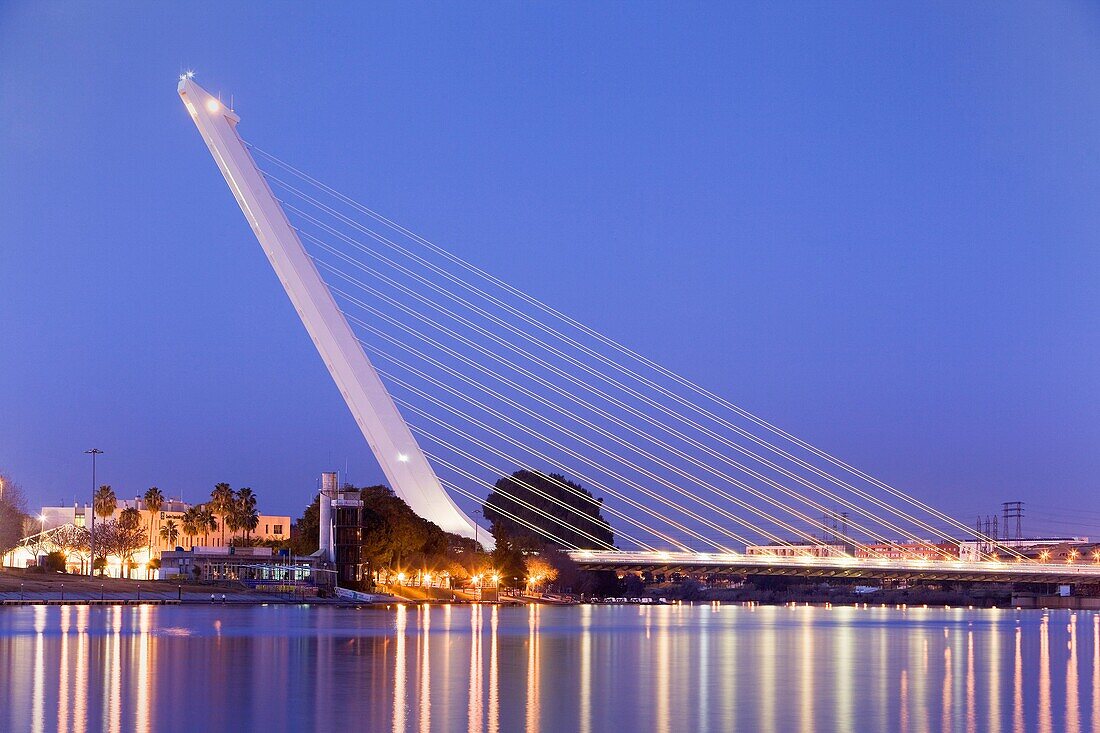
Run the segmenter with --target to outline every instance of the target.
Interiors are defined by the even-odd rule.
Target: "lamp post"
[[[40,531],[37,543],[38,552],[42,551],[44,543],[45,522],[47,518],[45,514],[41,514],[37,517],[40,522]],[[40,561],[36,556],[36,563]]]
[[[95,553],[94,527],[95,521],[95,508],[94,504],[95,500],[96,482],[96,456],[104,453],[95,447],[93,449],[85,450],[85,454],[90,454],[92,457],[92,489],[91,518],[89,534],[90,544],[90,562],[89,577],[94,576]]]

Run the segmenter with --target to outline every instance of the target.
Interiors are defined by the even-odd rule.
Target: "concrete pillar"
[[[319,530],[319,549],[325,553],[325,559],[331,562],[335,561],[332,515],[332,501],[338,490],[337,474],[333,472],[323,472],[320,495]]]

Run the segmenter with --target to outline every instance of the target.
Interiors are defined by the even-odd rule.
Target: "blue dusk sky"
[[[200,83],[236,106],[243,136],[550,304],[831,452],[967,521],[1019,498],[1035,512],[1031,530],[1100,526],[1100,8],[1082,3],[397,3],[389,4],[8,2],[0,7],[0,470],[23,484],[33,505],[71,501],[91,483],[87,447],[101,447],[100,479],[128,498],[152,485],[197,501],[219,480],[258,491],[264,511],[299,514],[324,470],[338,468],[363,485],[382,475],[175,92],[178,74],[193,67]]]

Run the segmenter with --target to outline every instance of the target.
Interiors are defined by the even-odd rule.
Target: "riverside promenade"
[[[246,588],[238,584],[203,584],[165,580],[138,580],[39,572],[28,570],[3,568],[0,572],[0,605],[49,604],[133,604],[142,603],[169,604],[232,603],[236,604],[297,603],[340,605],[345,603],[338,599],[321,599],[289,593],[262,592]]]

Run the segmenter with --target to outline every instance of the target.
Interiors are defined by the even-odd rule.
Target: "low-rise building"
[[[114,512],[110,518],[117,520],[124,509],[133,508],[139,512],[143,526],[148,534],[153,557],[164,551],[173,550],[177,547],[188,549],[195,547],[228,547],[233,540],[244,536],[244,531],[231,532],[220,527],[222,517],[215,515],[220,528],[191,536],[184,533],[183,516],[193,505],[178,499],[166,499],[158,512],[154,513],[149,511],[143,499],[137,497],[133,499],[120,499]],[[67,524],[85,527],[90,525],[90,506],[74,504],[73,506],[44,506],[39,515],[44,518],[42,529],[48,530]],[[260,542],[272,541],[281,542],[289,539],[291,519],[288,515],[270,515],[260,514],[257,528],[249,534],[250,539]],[[161,536],[160,530],[169,519],[174,522],[180,533],[174,544]],[[103,517],[96,516],[96,521],[102,521]]]
[[[183,518],[192,505],[179,499],[166,499],[158,512],[150,512],[142,498],[120,499],[111,517],[95,517],[96,523],[109,519],[118,519],[124,510],[132,508],[139,512],[141,526],[146,532],[146,543],[124,562],[123,558],[108,555],[106,573],[117,578],[128,570],[133,577],[147,577],[154,574],[150,562],[166,553],[177,550],[206,549],[226,552],[234,542],[246,536],[243,531],[228,531],[221,526],[222,517],[214,515],[219,529],[187,534]],[[60,551],[65,554],[68,569],[73,572],[87,572],[87,549],[82,553],[54,542],[58,530],[67,526],[88,527],[92,524],[91,506],[76,504],[70,506],[42,506],[31,535],[0,559],[6,566],[23,567],[37,565],[40,557],[50,552]],[[247,534],[250,541],[275,543],[289,540],[291,521],[289,516],[260,514],[256,529]],[[174,539],[161,531],[170,522],[174,523],[176,534]]]
[[[860,558],[868,558],[906,560],[920,559],[925,560],[936,560],[957,559],[959,552],[958,544],[950,542],[935,542],[930,540],[921,542],[910,541],[884,542],[858,545],[855,549],[855,557]]]
[[[186,581],[239,583],[255,589],[271,592],[289,592],[311,594],[318,590],[331,589],[335,584],[335,571],[330,564],[311,556],[293,556],[269,547],[233,547],[223,548],[197,547],[190,550],[166,550],[161,556],[161,578],[168,580],[175,578]]]
[[[850,555],[849,548],[842,544],[810,544],[795,544],[751,545],[746,547],[746,555],[784,557],[840,557]]]
[[[994,553],[1007,559],[1021,555],[1028,559],[1042,561],[1060,559],[1065,562],[1075,549],[1080,554],[1086,554],[1092,544],[1087,537],[1038,537],[1040,538],[1000,539],[994,543],[989,541],[964,541],[959,543],[959,560],[974,562],[987,558]]]

